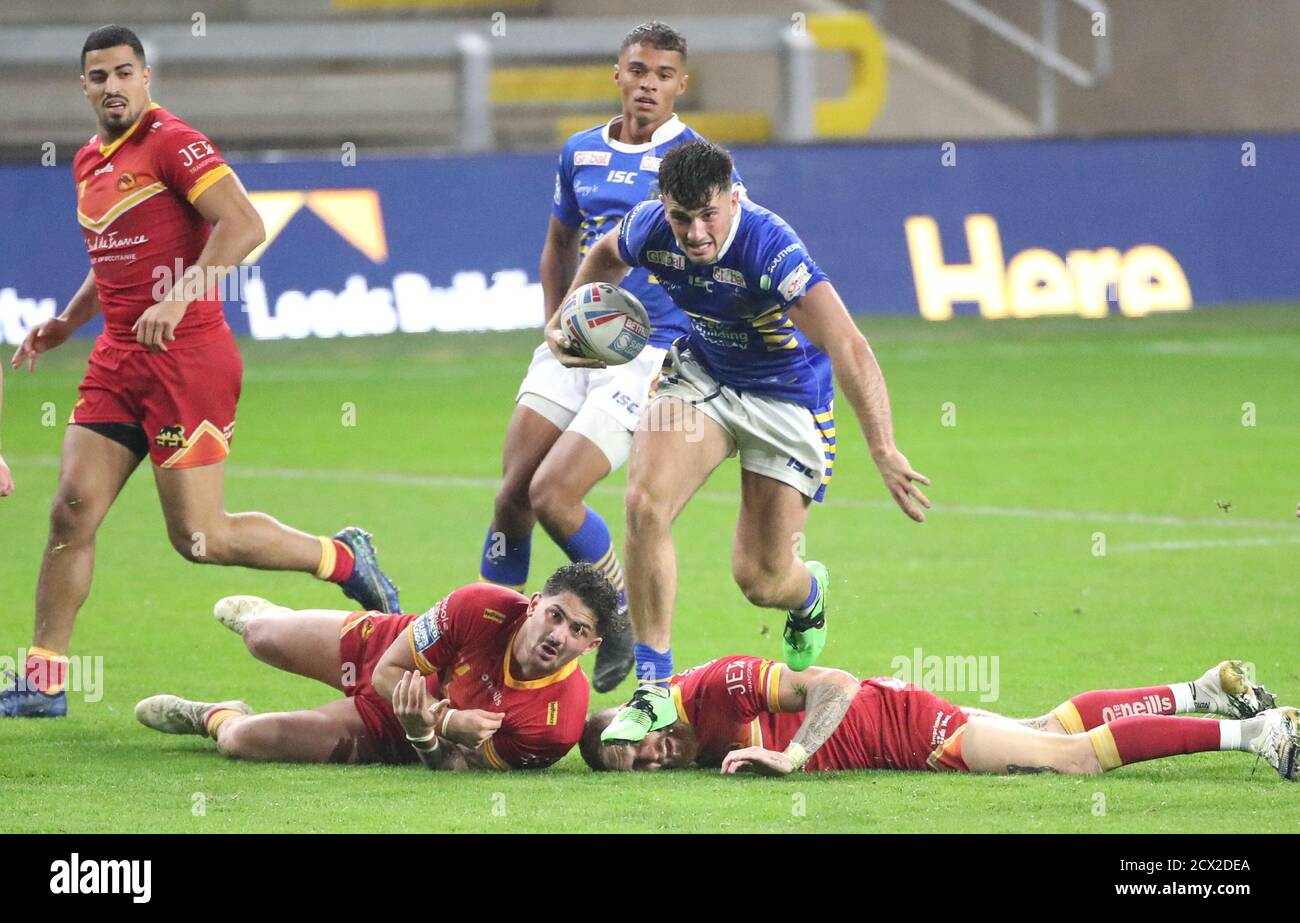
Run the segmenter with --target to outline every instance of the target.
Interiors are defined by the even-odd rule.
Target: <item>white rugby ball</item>
[[[636,358],[648,342],[652,329],[646,310],[636,296],[611,283],[598,282],[584,285],[574,291],[561,307],[561,328],[581,353],[589,358],[599,359],[611,366],[624,364]]]

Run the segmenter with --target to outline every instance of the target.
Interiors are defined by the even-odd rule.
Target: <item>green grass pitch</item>
[[[889,501],[846,404],[839,406],[839,457],[827,503],[812,513],[806,551],[831,567],[830,640],[822,662],[864,675],[891,675],[893,659],[924,655],[998,658],[997,700],[945,689],[950,699],[1018,715],[1042,713],[1080,690],[1191,679],[1224,657],[1246,659],[1283,701],[1300,702],[1296,636],[1300,542],[1300,307],[1279,305],[1130,319],[987,322],[965,317],[939,326],[911,318],[862,318],[889,381],[899,446],[932,481],[929,522],[913,525]],[[315,706],[336,693],[257,663],[209,615],[215,598],[249,592],[297,607],[344,605],[336,590],[304,576],[189,565],[169,548],[150,474],[138,472],[100,530],[94,589],[77,625],[73,654],[103,656],[103,700],[72,699],[67,721],[0,721],[0,830],[77,832],[482,831],[817,831],[1300,832],[1300,792],[1245,754],[1209,754],[1123,768],[1104,777],[965,777],[885,772],[779,779],[722,779],[703,771],[653,777],[591,775],[575,753],[541,775],[434,775],[419,768],[255,765],[223,760],[208,740],[161,736],[134,723],[133,703],[158,691],[202,698],[242,697],[260,711]],[[243,344],[247,374],[227,484],[228,508],[264,510],[299,528],[324,534],[354,523],[372,530],[409,611],[421,611],[454,586],[473,581],[498,469],[503,428],[537,334],[528,333]],[[18,492],[0,502],[0,655],[12,658],[30,641],[32,597],[63,429],[90,344],[83,339],[47,356],[35,375],[8,373],[3,433]],[[780,614],[750,608],[731,581],[728,552],[739,492],[734,460],[717,472],[675,527],[682,576],[674,645],[679,668],[732,652],[780,657]],[[591,496],[622,540],[621,472]],[[532,577],[541,578],[562,556],[539,532]],[[355,406],[355,426],[342,426],[347,403]],[[631,685],[592,704],[616,704]]]

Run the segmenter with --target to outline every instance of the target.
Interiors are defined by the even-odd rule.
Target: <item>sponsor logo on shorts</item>
[[[681,270],[685,269],[685,259],[682,255],[662,250],[652,250],[646,252],[646,257],[649,262]]]
[[[607,151],[575,151],[573,161],[575,166],[591,165],[604,166],[609,164],[611,157],[611,152]]]
[[[186,444],[183,425],[162,426],[154,440],[156,446],[164,448],[183,448]]]
[[[946,741],[948,734],[948,725],[954,713],[936,713],[935,720],[932,728],[931,747],[939,747]]]
[[[813,470],[803,464],[793,457],[790,457],[786,464],[786,468],[791,468],[809,478],[814,478],[818,476]]]
[[[806,261],[802,261],[777,284],[778,291],[786,301],[792,301],[801,296],[810,278],[810,273]]]
[[[547,717],[546,722],[548,726],[555,726],[558,722],[558,709],[559,705],[558,701],[550,701],[547,707]]]

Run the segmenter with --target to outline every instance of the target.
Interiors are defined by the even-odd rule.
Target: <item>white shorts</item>
[[[563,431],[577,432],[591,440],[607,458],[612,471],[620,467],[628,457],[633,433],[636,429],[649,394],[663,365],[666,349],[646,346],[635,360],[622,365],[598,369],[570,368],[561,364],[544,342],[536,349],[516,399],[520,403],[539,413]]]
[[[739,453],[741,468],[789,485],[816,502],[821,502],[831,479],[835,453],[835,427],[832,405],[816,412],[792,402],[735,390],[719,384],[687,349],[673,354],[672,366],[664,371],[653,400],[674,397],[691,404],[722,426],[732,440],[731,456]]]

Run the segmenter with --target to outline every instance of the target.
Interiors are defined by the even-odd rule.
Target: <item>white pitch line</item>
[[[1267,520],[1218,517],[1186,517],[1133,513],[1041,509],[984,505],[936,504],[933,511],[951,515],[1075,522],[1110,523],[1179,527],[1242,528],[1288,530],[1300,529],[1300,523],[1292,519]],[[453,488],[496,490],[501,482],[498,478],[410,474],[389,472],[245,466],[236,463],[227,468],[227,475],[234,478],[308,480],[385,484],[434,489]],[[892,510],[897,506],[891,501],[861,499],[837,496],[831,502],[836,508]],[[706,502],[738,504],[739,496],[735,494],[701,490],[695,497]],[[59,466],[58,456],[15,456],[10,460],[32,466]],[[592,492],[608,496],[622,496],[623,488],[612,485],[598,485]],[[1298,536],[1283,542],[1300,541]]]
[[[1125,544],[1112,546],[1110,550],[1114,552],[1158,551],[1174,551],[1243,546],[1273,546],[1287,544],[1300,544],[1300,536],[1284,536],[1280,537],[1213,540],[1198,540]]]

